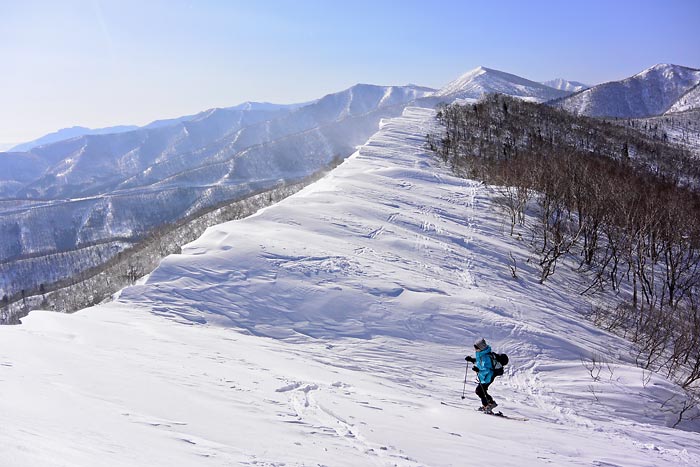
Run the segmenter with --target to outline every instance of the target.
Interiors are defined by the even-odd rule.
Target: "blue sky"
[[[64,0],[60,1],[0,0],[0,142],[24,142],[60,128],[76,125],[99,127],[120,124],[144,124],[155,119],[173,117],[250,100],[286,103],[313,99],[360,82],[380,84],[416,83],[437,88],[480,64],[539,81],[559,77],[593,83],[624,78],[657,63],[673,63],[700,68],[700,0],[630,1],[409,1],[302,1]]]

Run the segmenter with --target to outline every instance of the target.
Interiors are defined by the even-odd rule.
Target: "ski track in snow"
[[[434,123],[434,110],[408,107],[401,117],[382,122],[381,130],[331,174],[284,201],[242,221],[211,227],[201,238],[166,259],[142,284],[125,289],[116,302],[66,316],[34,311],[21,326],[0,328],[0,420],[0,465],[138,465],[379,466],[544,465],[648,466],[700,464],[700,435],[666,428],[672,417],[655,408],[678,392],[672,384],[654,375],[645,385],[643,372],[631,364],[628,344],[595,328],[580,317],[587,304],[577,293],[583,283],[564,264],[547,284],[539,285],[524,242],[507,236],[490,191],[477,182],[455,178],[424,149],[424,136]],[[506,374],[489,389],[505,414],[529,418],[528,422],[487,417],[472,410],[478,403],[463,357],[481,335],[512,359]],[[608,357],[599,381],[593,381],[580,359],[594,354]],[[519,280],[509,276],[509,252],[517,260]]]

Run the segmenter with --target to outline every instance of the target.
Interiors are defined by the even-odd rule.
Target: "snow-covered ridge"
[[[675,466],[700,462],[700,435],[666,428],[668,414],[658,407],[679,393],[675,386],[630,364],[628,343],[593,327],[580,314],[587,306],[576,275],[564,265],[546,286],[538,284],[525,243],[505,234],[492,194],[477,182],[455,177],[424,149],[424,135],[433,127],[435,111],[409,107],[400,117],[384,120],[380,131],[326,178],[250,218],[213,227],[179,254],[168,257],[142,285],[125,289],[117,302],[68,315],[33,312],[22,326],[1,328],[0,368],[1,462],[6,465],[148,465],[159,466],[288,465],[389,465],[402,467],[462,465],[467,452],[470,463],[504,466],[575,465]],[[527,422],[487,417],[472,410],[477,403],[471,376],[467,374],[465,400],[461,399],[466,366],[463,359],[475,339],[482,336],[512,359],[507,373],[489,389],[505,413],[529,418]],[[581,361],[592,356],[604,359],[596,382]],[[509,273],[510,254],[518,264],[518,281]],[[485,449],[498,438],[499,449]]]
[[[558,101],[552,104],[571,112],[584,115],[600,117],[612,117],[631,118],[653,116],[662,114],[671,108],[680,97],[700,82],[700,70],[669,64],[658,64],[643,71],[631,77],[618,81],[614,81],[598,85]]]
[[[477,100],[486,94],[493,93],[500,93],[528,99],[538,102],[542,102],[566,96],[570,93],[508,73],[484,67],[478,67],[461,76],[448,84],[434,94],[439,97]]]

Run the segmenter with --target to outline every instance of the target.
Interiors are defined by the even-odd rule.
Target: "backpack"
[[[504,366],[508,364],[509,359],[506,353],[500,354],[491,351],[490,356],[493,368],[494,377],[504,375]]]

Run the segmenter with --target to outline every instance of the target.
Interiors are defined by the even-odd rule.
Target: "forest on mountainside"
[[[640,132],[656,140],[660,140],[683,147],[692,153],[697,157],[700,157],[700,109],[694,109],[685,111],[644,118],[628,119],[623,118],[605,119],[605,121],[616,125],[627,126]]]
[[[248,216],[293,194],[321,176],[325,170],[294,183],[280,183],[277,187],[211,208],[204,209],[175,223],[164,225],[152,231],[109,260],[87,269],[69,278],[50,284],[39,284],[29,289],[24,289],[11,297],[5,294],[0,301],[0,324],[16,324],[33,309],[43,309],[64,312],[71,312],[100,303],[122,288],[134,284],[136,280],[151,272],[165,256],[180,253],[182,246],[201,236],[208,227]],[[85,255],[88,262],[90,256],[100,253],[92,247],[75,250],[76,255]],[[58,258],[46,258],[44,267],[55,267]],[[28,277],[36,265],[32,263],[27,270]],[[56,254],[67,256],[70,261],[70,252]]]
[[[554,274],[562,259],[573,258],[580,272],[590,278],[588,288],[580,293],[593,294],[598,291],[613,291],[618,301],[592,308],[589,316],[597,325],[630,339],[638,348],[637,363],[644,368],[664,373],[697,397],[700,392],[700,216],[700,163],[687,149],[642,132],[630,125],[612,124],[601,119],[578,116],[551,107],[494,94],[473,105],[444,105],[437,110],[440,132],[427,134],[428,146],[459,175],[480,180],[497,190],[499,203],[507,214],[510,235],[518,235],[530,243],[534,261],[538,264],[541,284]],[[526,212],[535,214],[536,222],[526,226]],[[517,264],[509,266],[515,278]]]

